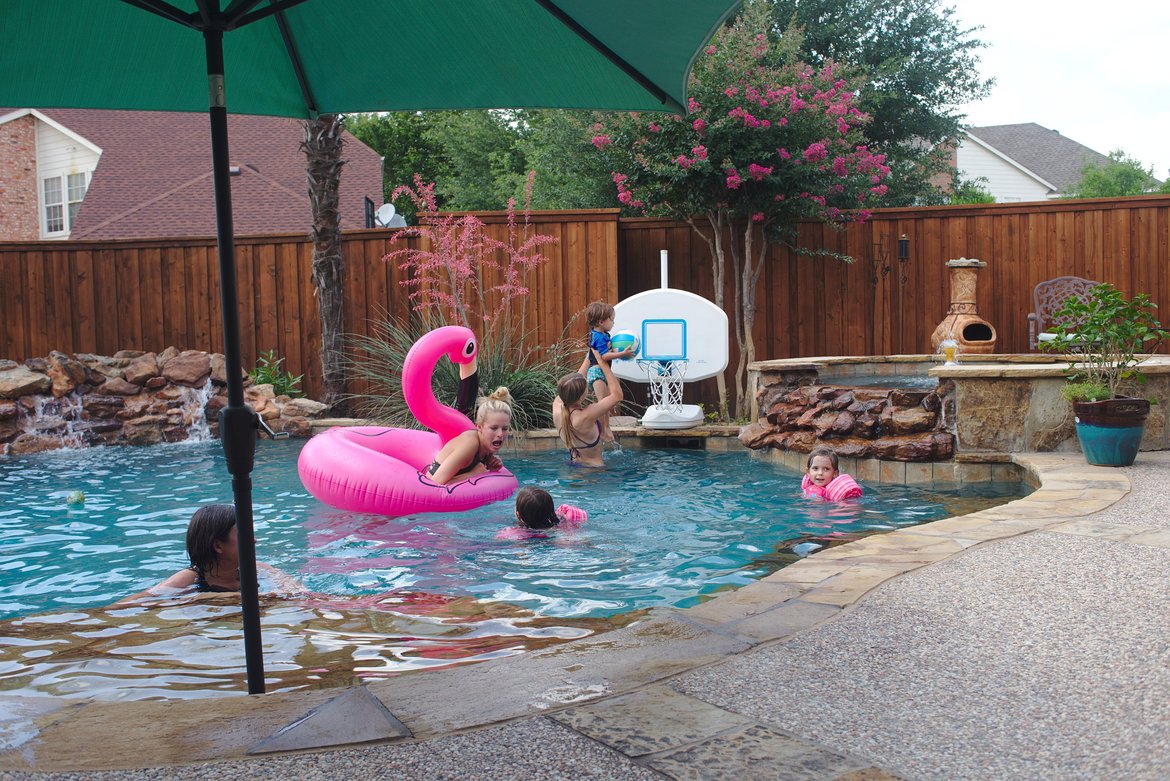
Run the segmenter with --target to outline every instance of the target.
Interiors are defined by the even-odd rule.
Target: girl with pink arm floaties
[[[801,488],[806,496],[817,497],[830,501],[858,498],[862,496],[862,489],[850,475],[840,473],[838,457],[831,449],[820,447],[811,451],[807,461],[807,472],[802,481]]]

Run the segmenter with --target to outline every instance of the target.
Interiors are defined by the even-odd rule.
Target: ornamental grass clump
[[[1108,400],[1137,393],[1145,378],[1139,368],[1145,354],[1155,352],[1169,334],[1155,317],[1157,306],[1143,293],[1128,299],[1112,285],[1105,283],[1091,289],[1086,300],[1071,296],[1054,315],[1056,338],[1045,345],[1045,349],[1070,355],[1067,373],[1070,381],[1063,392],[1066,399],[1076,402]]]
[[[479,341],[478,369],[481,392],[488,392],[501,385],[507,386],[516,402],[513,424],[519,430],[551,426],[551,406],[558,377],[577,368],[584,345],[564,338],[544,347],[526,321],[527,276],[547,261],[539,248],[559,241],[556,237],[530,232],[529,219],[533,176],[530,172],[525,192],[526,199],[521,222],[513,199],[508,201],[506,238],[496,238],[476,215],[437,214],[433,183],[426,183],[416,174],[414,187],[398,187],[392,197],[408,196],[418,208],[422,224],[394,233],[391,245],[413,240],[412,245],[391,250],[383,259],[395,263],[407,276],[401,283],[412,305],[408,320],[385,317],[372,323],[369,335],[350,335],[346,369],[368,389],[349,397],[360,415],[396,427],[420,427],[406,406],[401,387],[401,371],[406,354],[421,335],[443,325],[459,325],[472,329]],[[458,365],[440,360],[432,377],[436,398],[447,404],[454,402],[458,385]]]

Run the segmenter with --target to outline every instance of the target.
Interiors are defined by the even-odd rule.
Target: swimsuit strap
[[[602,437],[603,427],[600,420],[595,420],[597,435],[595,439],[590,443],[585,443],[584,438],[580,437],[572,427],[571,411],[568,416],[568,426],[571,437],[576,439],[580,444],[580,448],[572,446],[569,448],[571,459],[578,459],[580,456],[580,449],[592,449],[600,443]]]

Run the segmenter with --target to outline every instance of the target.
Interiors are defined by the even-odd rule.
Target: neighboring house
[[[215,236],[215,224],[209,122],[207,114],[76,109],[0,109],[0,241],[31,241],[49,239],[110,239]],[[309,232],[312,222],[300,121],[285,118],[228,115],[234,229],[237,235]],[[376,207],[383,199],[380,155],[346,133],[340,192],[342,229],[366,228],[367,196]]]
[[[963,181],[987,180],[979,185],[991,193],[998,202],[1035,201],[1061,197],[1082,178],[1083,168],[1088,163],[1102,165],[1110,162],[1107,156],[1035,123],[965,128],[955,155],[955,165]]]

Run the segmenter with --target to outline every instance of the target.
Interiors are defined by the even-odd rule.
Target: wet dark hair
[[[598,300],[588,305],[585,311],[586,319],[590,328],[594,328],[605,320],[614,317],[616,313],[614,307],[603,301]]]
[[[214,569],[219,559],[214,545],[215,541],[224,542],[236,524],[236,508],[230,504],[213,504],[202,507],[193,514],[187,527],[186,549],[192,566],[200,572],[206,573]]]
[[[839,462],[837,454],[827,447],[819,447],[814,449],[809,453],[805,468],[811,468],[812,462],[815,457],[821,456],[829,458],[834,471],[839,471]]]
[[[524,526],[531,529],[539,530],[548,529],[558,525],[560,521],[554,510],[553,500],[549,492],[539,488],[525,487],[518,492],[516,500],[516,511],[519,519]]]

